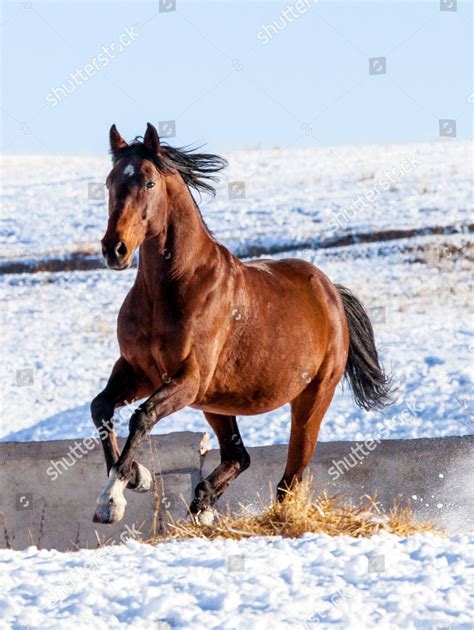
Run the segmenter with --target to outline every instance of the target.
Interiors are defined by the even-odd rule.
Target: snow
[[[384,412],[366,412],[355,407],[348,387],[339,390],[322,424],[321,440],[364,440],[375,437],[408,438],[471,434],[473,430],[474,407],[472,395],[474,339],[469,298],[472,287],[472,239],[465,229],[472,217],[471,143],[459,141],[407,145],[238,151],[228,156],[232,167],[220,183],[215,200],[204,199],[200,207],[215,236],[241,255],[249,254],[254,246],[315,262],[334,280],[351,288],[369,308],[383,359],[399,387],[397,403]],[[66,553],[44,550],[0,551],[0,616],[3,628],[134,628],[286,628],[391,629],[473,628],[469,598],[472,591],[474,535],[440,537],[422,533],[405,539],[382,533],[369,539],[307,535],[298,540],[258,538],[236,541],[194,539],[149,546],[133,540],[101,549]],[[1,279],[2,406],[0,440],[39,440],[94,436],[88,405],[103,385],[118,354],[115,330],[117,311],[133,281],[135,271],[100,271],[6,275]],[[3,260],[65,256],[76,251],[98,253],[107,218],[105,179],[111,165],[105,157],[21,157],[3,158],[4,221],[0,233]],[[262,416],[238,418],[244,442],[250,446],[288,442],[289,407]],[[313,245],[347,234],[357,235],[392,229],[413,230],[411,238],[319,250]],[[153,432],[209,429],[201,413],[188,408],[159,423]],[[459,234],[422,235],[426,227],[457,226]],[[130,406],[116,413],[119,434],[126,435]]]
[[[474,537],[458,536],[446,539],[427,534],[400,539],[386,533],[367,539],[308,534],[299,539],[259,538],[237,541],[218,539],[212,542],[200,539],[166,542],[153,547],[131,540],[125,544],[67,554],[30,548],[22,552],[0,551],[0,568],[5,599],[1,605],[5,628],[109,628],[128,628],[148,630],[152,628],[245,628],[259,630],[270,627],[310,629],[316,627],[394,629],[447,627],[467,630],[472,628],[469,610],[469,583],[473,576]]]

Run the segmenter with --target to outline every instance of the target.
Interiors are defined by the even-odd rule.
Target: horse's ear
[[[118,131],[114,123],[110,129],[109,135],[110,141],[110,148],[112,153],[127,146],[127,144]]]
[[[144,137],[144,143],[147,148],[153,153],[158,153],[160,146],[160,141],[157,130],[151,123],[147,123],[147,128]]]

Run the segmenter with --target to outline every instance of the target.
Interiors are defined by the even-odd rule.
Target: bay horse
[[[105,182],[109,191],[109,218],[101,249],[109,268],[119,271],[130,267],[134,252],[139,248],[139,262],[135,281],[120,310],[117,331],[120,353],[104,390],[91,402],[91,416],[101,436],[109,480],[99,497],[93,522],[112,523],[122,519],[126,504],[124,488],[146,493],[153,486],[150,471],[135,460],[139,443],[159,420],[187,406],[202,410],[220,445],[221,464],[196,487],[189,511],[199,519],[207,515],[230,482],[249,467],[250,459],[239,433],[236,416],[263,414],[291,402],[291,426],[287,463],[276,493],[280,501],[294,484],[299,482],[314,452],[322,419],[344,374],[351,383],[356,402],[365,409],[380,408],[390,402],[390,383],[379,361],[370,320],[362,304],[348,289],[332,283],[320,269],[305,261],[294,259],[241,261],[215,239],[206,226],[190,189],[212,192],[216,175],[227,163],[219,156],[177,148],[161,143],[156,128],[148,122],[144,137],[127,144],[113,124],[109,132],[113,167]],[[120,454],[112,424],[114,409],[130,401],[147,398],[131,415],[128,438]]]

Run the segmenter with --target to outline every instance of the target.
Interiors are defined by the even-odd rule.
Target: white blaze
[[[134,167],[132,164],[128,164],[125,168],[124,170],[124,174],[130,177],[133,176],[135,172]]]

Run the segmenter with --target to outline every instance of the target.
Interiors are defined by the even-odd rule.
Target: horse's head
[[[107,178],[106,183],[109,193],[109,218],[106,232],[102,240],[102,251],[109,267],[119,271],[130,267],[134,253],[148,235],[157,234],[162,231],[165,224],[167,200],[164,176],[159,170],[155,160],[160,150],[160,142],[158,134],[154,126],[148,123],[143,143],[127,144],[113,124],[110,130],[110,147],[113,158],[113,167]]]

